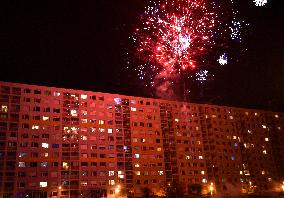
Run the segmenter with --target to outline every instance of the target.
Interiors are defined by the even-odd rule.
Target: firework
[[[137,48],[136,55],[142,64],[135,68],[140,79],[146,81],[145,85],[153,87],[160,86],[163,82],[167,82],[167,87],[172,86],[177,79],[185,80],[185,76],[194,75],[199,82],[203,82],[207,77],[209,67],[216,65],[216,60],[213,59],[219,51],[227,47],[230,40],[237,41],[241,41],[241,29],[244,22],[237,19],[237,13],[233,9],[233,0],[212,1],[188,0],[177,0],[173,1],[165,0],[159,1],[150,1],[143,14],[140,19],[141,24],[136,29],[132,38]],[[227,64],[227,54],[225,52],[217,61],[222,65]],[[226,4],[226,8],[221,6]]]
[[[200,82],[201,84],[206,81],[208,80],[209,74],[207,70],[201,70],[197,72],[196,73],[196,80]]]
[[[267,2],[267,0],[256,0],[252,1],[254,2],[256,6],[264,6]]]
[[[228,62],[228,57],[226,53],[223,53],[219,58],[218,60],[217,60],[220,65],[226,65]]]

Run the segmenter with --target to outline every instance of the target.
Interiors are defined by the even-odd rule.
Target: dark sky
[[[145,91],[141,90],[141,82],[135,79],[134,74],[124,69],[126,64],[125,54],[131,43],[129,37],[135,25],[146,4],[147,0],[95,0],[91,1],[2,1],[0,7],[0,61],[1,71],[0,80],[5,81],[70,88],[116,93],[139,96],[150,96]],[[202,97],[192,97],[191,102],[207,102],[226,105],[284,111],[284,8],[281,4],[281,0],[270,0],[265,7],[256,7],[248,0],[237,1],[241,15],[250,24],[249,29],[245,36],[245,44],[248,50],[238,62],[224,68],[219,74],[217,78],[206,87],[201,87]]]

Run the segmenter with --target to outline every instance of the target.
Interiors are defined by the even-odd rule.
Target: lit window
[[[263,154],[267,154],[267,151],[265,150],[263,150]]]
[[[233,139],[237,139],[237,137],[235,136],[233,136]]]
[[[252,131],[250,130],[248,130],[248,133],[252,134]]]
[[[18,167],[25,167],[25,162],[19,162],[18,165]]]
[[[175,118],[175,122],[179,122],[179,119],[177,118]]]
[[[118,175],[118,178],[123,179],[124,177],[124,175]]]
[[[49,117],[47,116],[43,116],[43,121],[48,121],[49,119]]]
[[[37,125],[32,125],[32,129],[39,129],[39,126]]]
[[[276,114],[275,113],[275,118],[279,118],[280,117]]]
[[[162,149],[163,148],[159,147],[158,146],[157,151],[161,151]]]
[[[264,140],[268,142],[269,140],[269,138],[264,138],[266,139]]]
[[[71,110],[71,116],[77,116],[78,115],[77,110]]]
[[[135,171],[135,174],[139,176],[140,175],[140,171]]]
[[[187,161],[188,160],[191,159],[191,156],[186,156]]]
[[[109,185],[115,185],[115,181],[113,180],[109,180]]]
[[[260,172],[262,173],[260,174],[265,175],[265,171],[264,170]]]
[[[22,157],[26,157],[27,155],[27,153],[26,152],[23,152],[19,153],[19,155],[20,159]]]
[[[47,143],[42,143],[42,148],[48,148],[49,146],[49,144]]]
[[[204,175],[205,173],[205,171],[201,171],[201,174]]]
[[[159,170],[161,171],[158,171],[159,176],[160,175],[163,175],[163,171]]]
[[[230,119],[234,119],[233,116],[229,116]]]
[[[136,111],[137,109],[135,107],[131,107],[131,111]]]
[[[133,166],[137,167],[140,167],[140,165],[138,163]],[[138,153],[138,155],[139,155],[139,154]]]
[[[4,112],[8,112],[8,106],[6,105],[2,105],[1,107],[1,111]]]
[[[109,171],[109,176],[114,176],[114,171]]]
[[[60,92],[54,92],[54,96],[60,96]]]
[[[146,140],[147,139],[143,138],[142,137],[141,142],[145,143],[143,142],[146,142]]]
[[[48,162],[41,162],[41,167],[48,167]]]
[[[66,171],[69,167],[68,162],[62,162],[62,166]]]
[[[105,132],[105,129],[103,128],[98,128],[98,131],[101,132]]]
[[[243,175],[243,171],[240,171],[240,175]]]
[[[81,115],[85,115],[83,116],[87,115],[87,111],[85,110],[81,110]]]
[[[207,183],[207,179],[206,178],[202,178],[202,183]]]
[[[267,128],[266,125],[262,125],[262,128],[266,129]]]
[[[81,135],[81,140],[87,140],[87,136]]]
[[[199,159],[203,159],[203,156],[199,156]]]
[[[113,129],[112,128],[108,128],[108,133],[111,133],[109,134],[113,133]]]
[[[104,124],[104,120],[99,120],[99,122],[97,122],[101,125]]]
[[[87,95],[85,94],[81,94],[81,99],[87,99]]]
[[[138,154],[134,154],[134,158],[138,159],[140,155]]]
[[[83,124],[88,122],[87,119],[81,119],[81,123],[83,123]]]
[[[47,187],[47,182],[40,182],[40,187]]]
[[[114,103],[117,104],[121,104],[122,99],[120,98],[114,98]]]
[[[257,116],[258,116],[258,113],[255,112],[254,115]]]
[[[81,186],[87,186],[88,185],[87,181],[82,181],[80,182]]]

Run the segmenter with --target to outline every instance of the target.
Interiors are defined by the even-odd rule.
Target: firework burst
[[[241,40],[240,30],[242,26],[243,21],[236,21],[237,13],[233,9],[233,4],[232,0],[211,1],[195,0],[186,0],[164,1],[150,1],[144,13],[140,19],[141,24],[136,29],[132,38],[136,46],[136,55],[143,63],[136,68],[139,78],[144,81],[146,86],[157,87],[169,88],[174,85],[177,81],[186,79],[185,77],[191,75],[198,76],[205,71],[207,76],[210,68],[216,66],[216,52],[218,55],[220,49],[227,48],[229,41],[236,40]],[[225,8],[220,5],[226,5]],[[202,82],[207,80],[201,80]]]

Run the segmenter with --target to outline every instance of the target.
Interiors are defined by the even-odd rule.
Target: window
[[[140,155],[138,154],[134,154],[134,158],[138,159]]]
[[[42,143],[42,148],[48,148],[49,146],[49,144],[47,143]]]
[[[121,98],[114,98],[114,103],[117,104],[121,104],[122,100]]]
[[[1,105],[1,111],[4,112],[8,112],[8,106],[6,105]]]
[[[52,144],[52,148],[59,148],[59,144]]]
[[[42,167],[48,167],[48,162],[41,162],[40,165]]]
[[[81,94],[81,99],[87,99],[88,96],[85,94]]]
[[[263,154],[267,154],[267,151],[265,150],[263,150]]]
[[[19,158],[23,157],[27,157],[29,155],[25,152],[20,152],[22,153],[19,153],[18,157],[19,155]]]
[[[114,176],[114,171],[109,171],[109,176]]]
[[[18,165],[18,167],[26,167],[26,166],[25,162],[19,162]]]
[[[47,182],[40,182],[40,187],[47,187]]]
[[[39,129],[39,125],[32,125],[32,129],[38,130]]]
[[[49,117],[47,116],[43,116],[43,121],[49,121]]]
[[[115,181],[113,180],[109,180],[109,185],[115,185]]]
[[[34,90],[34,94],[41,94],[41,91],[39,90]]]
[[[206,178],[202,178],[202,183],[207,183],[207,179]]]

